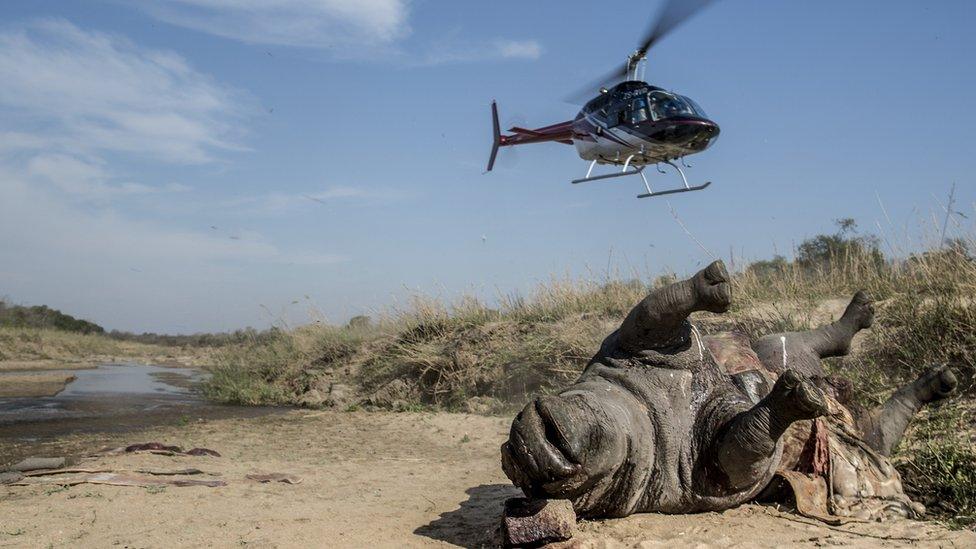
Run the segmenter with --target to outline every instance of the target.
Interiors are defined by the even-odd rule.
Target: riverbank
[[[0,327],[0,371],[23,371],[56,370],[89,368],[97,364],[125,362],[135,362],[147,364],[200,367],[213,363],[216,349],[212,347],[170,346],[118,340],[103,334],[86,334],[47,329]]]
[[[519,494],[500,471],[498,447],[507,436],[510,419],[463,414],[311,411],[294,410],[262,417],[211,419],[120,433],[74,434],[32,445],[34,455],[80,457],[104,448],[151,441],[217,450],[222,457],[139,454],[108,455],[80,462],[78,466],[116,471],[199,468],[207,479],[224,480],[227,486],[157,487],[146,488],[84,484],[73,486],[0,486],[0,547],[70,546],[77,547],[134,546],[292,547],[309,546],[356,547],[484,546],[498,543],[497,527],[504,499]],[[949,530],[933,522],[898,521],[832,527],[772,508],[749,504],[727,512],[677,516],[647,514],[606,521],[582,522],[575,547],[820,547],[826,545],[853,547],[976,547],[976,532]],[[263,484],[245,477],[250,474],[288,474],[296,484],[277,482]],[[8,440],[0,439],[0,455],[12,455]]]
[[[0,372],[0,398],[53,397],[63,391],[67,384],[75,379],[74,375],[64,373],[50,372],[51,373],[5,374]]]

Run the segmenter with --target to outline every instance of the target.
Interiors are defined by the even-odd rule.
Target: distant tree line
[[[835,267],[844,262],[851,264],[868,265],[880,270],[889,266],[888,260],[881,250],[879,240],[876,236],[858,234],[857,225],[853,218],[842,218],[834,221],[838,228],[834,234],[820,234],[802,241],[796,249],[795,260],[791,262],[781,255],[775,255],[772,259],[753,262],[745,270],[761,277],[768,277],[793,265],[801,269],[810,271]],[[940,248],[926,251],[919,255],[912,255],[905,261],[908,266],[935,255],[940,255],[957,260],[970,262],[976,261],[969,242],[963,239],[947,239]]]
[[[79,319],[43,305],[37,306],[30,306],[12,305],[0,300],[0,326],[11,327],[52,329],[87,334],[105,334],[104,328],[90,321]]]
[[[279,329],[275,328],[261,331],[248,327],[231,332],[209,333],[200,333],[185,335],[174,335],[150,333],[146,332],[139,334],[123,331],[113,330],[107,334],[110,338],[122,341],[130,341],[149,344],[178,347],[188,346],[193,347],[213,347],[236,344],[261,342],[272,339]]]
[[[14,305],[0,299],[0,327],[47,329],[86,334],[100,334],[116,340],[177,347],[187,346],[196,347],[210,347],[234,344],[259,342],[274,337],[276,328],[260,331],[250,327],[231,332],[213,333],[201,333],[186,335],[172,335],[149,333],[138,334],[124,331],[113,330],[108,333],[102,326],[89,321],[80,319],[43,305],[35,306]]]

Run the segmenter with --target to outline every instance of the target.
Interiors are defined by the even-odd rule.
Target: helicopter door
[[[626,121],[626,110],[624,105],[618,104],[607,106],[606,113],[607,128],[612,128]]]
[[[630,105],[627,103],[618,103],[614,105],[610,105],[607,109],[607,127],[611,128],[622,124],[626,124],[630,119]]]
[[[647,99],[640,97],[632,101],[626,115],[627,122],[631,125],[636,125],[649,119]]]

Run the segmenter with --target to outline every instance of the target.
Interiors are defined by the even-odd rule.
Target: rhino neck
[[[598,353],[591,359],[590,364],[605,364],[618,368],[645,367],[650,366],[668,369],[687,370],[696,370],[711,360],[711,356],[698,332],[690,322],[685,321],[679,332],[679,337],[674,344],[656,348],[633,350],[622,344],[620,330],[615,332],[605,339]]]

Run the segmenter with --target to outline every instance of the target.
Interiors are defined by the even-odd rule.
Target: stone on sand
[[[576,516],[570,501],[521,498],[510,498],[505,503],[505,511],[503,519],[503,527],[506,545],[516,547],[533,547],[555,542],[569,540],[576,532]]]

